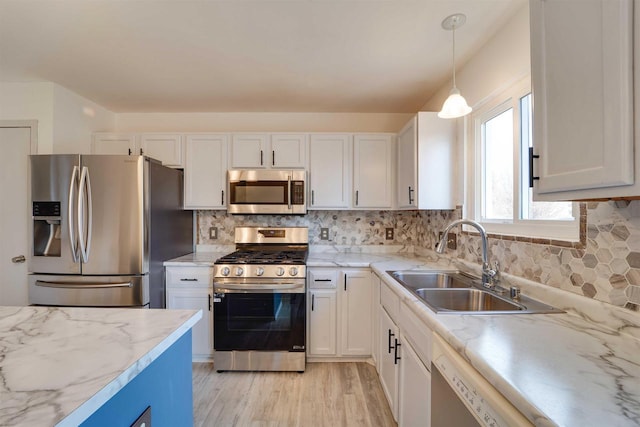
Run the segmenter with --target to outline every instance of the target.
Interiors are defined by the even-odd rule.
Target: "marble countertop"
[[[11,307],[0,307],[0,426],[31,426],[47,424],[62,426],[76,426],[81,423],[112,397],[190,329],[202,316],[201,311],[183,310],[158,310],[107,308]]]
[[[537,426],[636,426],[640,424],[640,318],[637,313],[505,274],[503,279],[521,287],[522,293],[567,311],[563,314],[475,315],[436,314],[387,274],[387,270],[414,269],[463,269],[472,271],[480,267],[445,258],[432,258],[406,253],[360,253],[310,252],[307,267],[333,267],[372,268],[429,327],[440,335],[519,410]]]

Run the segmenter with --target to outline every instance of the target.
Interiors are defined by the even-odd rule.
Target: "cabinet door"
[[[208,135],[188,135],[186,142],[185,183],[185,209],[226,209],[226,193],[227,152],[229,137],[225,134],[212,134]]]
[[[161,161],[164,166],[181,168],[184,166],[183,155],[183,143],[181,135],[173,134],[142,134],[139,141],[140,147],[140,153],[155,159]]]
[[[136,153],[136,135],[132,134],[100,133],[97,133],[93,135],[91,151],[92,154],[123,155],[128,155]]]
[[[307,159],[307,153],[308,139],[306,134],[273,134],[271,137],[271,148],[269,164],[271,168],[298,168],[302,169],[306,167]]]
[[[379,374],[382,388],[388,401],[394,417],[397,421],[398,395],[398,382],[399,370],[398,362],[395,358],[395,342],[400,339],[399,334],[399,330],[382,306],[379,306],[379,333],[380,347]]]
[[[430,408],[431,392],[431,376],[430,372],[424,365],[408,341],[402,337],[399,383],[398,410],[398,421],[400,427],[429,427],[431,414]]]
[[[351,159],[352,147],[350,135],[340,134],[329,135],[317,134],[310,137],[309,183],[310,193],[308,197],[309,203],[309,209],[340,209],[349,208],[352,163]]]
[[[535,151],[540,157],[534,161],[534,175],[541,177],[534,185],[534,198],[542,200],[567,199],[566,195],[555,196],[551,193],[570,190],[591,189],[632,184],[634,180],[632,45],[633,29],[632,0],[608,1],[595,0],[573,1],[531,0],[530,4],[531,34],[532,78],[534,104],[533,141]]]
[[[344,272],[342,279],[342,289],[339,288],[341,309],[341,354],[353,356],[371,356],[372,352],[371,346],[372,340],[372,316],[373,294],[370,270]]]
[[[231,168],[265,168],[270,161],[267,149],[269,138],[267,134],[233,134],[231,146]]]
[[[391,208],[393,203],[392,196],[392,190],[395,180],[393,176],[394,142],[392,135],[363,134],[354,136],[354,207],[363,209],[380,208]]]
[[[308,354],[312,356],[318,355],[327,356],[336,356],[337,337],[336,320],[337,315],[336,306],[336,290],[311,290],[309,293],[309,303],[308,301],[309,313],[308,319],[309,325],[309,333]]]
[[[167,309],[179,309],[202,310],[203,314],[202,318],[193,326],[192,333],[192,348],[194,357],[205,358],[211,357],[213,350],[212,328],[213,324],[211,306],[211,289],[177,289],[167,287]]]
[[[397,188],[396,192],[397,202],[397,207],[401,209],[411,209],[417,207],[417,171],[416,167],[417,157],[417,117],[415,117],[398,133],[397,146]]]

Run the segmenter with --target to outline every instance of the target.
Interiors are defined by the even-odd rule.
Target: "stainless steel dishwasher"
[[[432,346],[431,387],[431,427],[464,427],[481,426],[492,427],[533,426],[530,422],[501,394],[450,346],[438,335],[434,333]]]

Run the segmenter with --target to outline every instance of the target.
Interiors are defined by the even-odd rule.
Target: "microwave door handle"
[[[77,197],[77,193],[78,187],[77,183],[78,177],[78,166],[74,166],[73,169],[69,189],[68,212],[68,231],[70,243],[70,248],[73,262],[76,263],[80,260],[78,258],[77,237],[75,232],[76,230],[76,219],[74,211],[74,202]]]
[[[288,179],[287,183],[288,187],[288,209],[291,210],[292,210],[292,205],[291,200],[292,192],[291,177],[290,175],[287,177]]]

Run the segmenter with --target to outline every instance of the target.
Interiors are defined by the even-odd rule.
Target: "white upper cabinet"
[[[637,185],[631,186],[634,182],[634,132],[633,37],[633,0],[604,1],[599,0],[565,1],[557,0],[530,0],[532,79],[534,101],[533,132],[534,157],[533,172],[540,179],[534,182],[534,199],[539,200],[575,200],[579,199],[639,195]]]
[[[276,134],[258,133],[233,133],[231,146],[231,168],[241,168],[258,169],[263,168],[286,169],[305,169],[307,162],[307,151],[308,139],[306,134],[296,134],[280,133]]]
[[[173,134],[149,133],[137,134],[121,133],[95,133],[93,137],[91,150],[92,154],[127,155],[145,155],[162,162],[162,164],[169,167],[180,168],[184,167],[183,154],[183,135]]]
[[[395,158],[395,137],[388,134],[355,134],[354,139],[353,191],[352,206],[357,209],[391,209],[393,204],[393,187],[395,182],[393,165]]]
[[[190,135],[186,136],[185,193],[184,209],[226,209],[227,198],[226,192],[227,155],[229,136],[225,134],[203,134],[201,135]]]
[[[308,138],[306,134],[271,134],[271,148],[270,167],[279,169],[288,168],[305,168],[307,163],[307,156]]]
[[[399,132],[397,146],[397,175],[396,206],[400,209],[442,209],[449,210],[455,208],[454,186],[455,176],[455,121],[437,118],[437,113],[429,112],[420,112]]]
[[[133,134],[105,133],[94,133],[91,148],[91,154],[125,155],[137,154],[137,135]]]
[[[231,151],[231,168],[266,168],[270,160],[268,157],[268,152],[269,134],[238,134],[232,134]]]
[[[350,201],[352,153],[352,137],[348,134],[312,134],[310,138],[309,151],[309,192],[308,197],[309,209],[348,209]]]
[[[171,167],[184,167],[183,154],[183,139],[182,135],[174,134],[142,134],[139,138],[139,142],[140,154],[162,161],[163,165]]]

